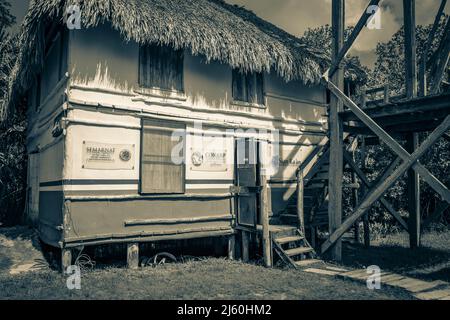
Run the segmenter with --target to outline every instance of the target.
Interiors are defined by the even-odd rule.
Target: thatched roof
[[[125,39],[142,43],[159,43],[189,49],[194,55],[199,54],[204,55],[209,60],[217,60],[248,71],[274,71],[287,81],[297,79],[306,84],[318,83],[329,61],[321,51],[311,48],[300,39],[293,36],[258,17],[253,13],[241,7],[228,4],[221,0],[32,0],[29,11],[22,26],[21,46],[17,64],[13,71],[8,104],[11,105],[17,96],[22,94],[28,89],[30,81],[42,67],[43,28],[50,22],[63,23],[64,14],[68,5],[79,4],[82,11],[82,28],[93,27],[108,21],[115,29],[119,30]]]

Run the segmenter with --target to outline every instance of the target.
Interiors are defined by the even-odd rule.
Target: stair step
[[[322,180],[328,180],[329,176],[329,173],[327,172],[320,172],[318,173],[314,176],[313,181],[317,179]]]
[[[322,183],[316,183],[309,185],[305,187],[305,190],[320,189],[322,189],[326,186]]]
[[[301,248],[297,248],[285,250],[286,255],[291,256],[289,257],[294,256],[302,254],[304,254],[308,253],[313,252],[313,249],[309,247],[299,247]]]
[[[309,259],[305,260],[295,261],[295,264],[300,267],[304,267],[313,265],[314,264],[323,264],[323,262],[322,260],[314,259]]]
[[[282,245],[283,244],[291,243],[292,242],[299,241],[304,239],[304,237],[298,236],[289,236],[291,237],[287,237],[277,238],[275,240],[276,242]]]

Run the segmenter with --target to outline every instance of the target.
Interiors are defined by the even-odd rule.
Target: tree
[[[26,179],[26,165],[25,138],[26,125],[24,104],[20,103],[16,111],[0,123],[0,224],[12,225],[20,221],[21,215],[23,211],[25,201]],[[4,0],[0,0],[0,108],[5,108],[4,101],[7,98],[11,73],[16,61],[18,51],[17,40],[17,36],[9,34],[8,30],[15,22],[15,17],[10,14],[10,3]],[[0,111],[0,116],[4,113]]]
[[[405,94],[405,67],[404,44],[404,30],[402,28],[392,36],[391,40],[385,43],[379,43],[376,48],[376,52],[377,58],[374,69],[369,75],[368,87],[378,87],[389,83],[391,96]],[[440,139],[420,161],[441,181],[446,185],[450,187],[450,145],[448,141],[444,139]],[[375,177],[390,163],[392,156],[388,147],[384,145],[379,146],[370,147],[367,162],[369,175]],[[391,202],[402,212],[407,216],[406,191],[406,185],[404,180],[400,180],[394,187],[390,189],[387,195]],[[424,218],[433,213],[439,201],[435,192],[426,184],[422,182],[421,185],[422,190],[421,195],[422,216]],[[417,55],[419,62],[422,57],[428,37],[432,29],[432,25],[422,26],[418,25],[416,34],[417,48]],[[444,16],[440,22],[438,31],[432,45],[428,58],[430,58],[437,49],[442,38],[445,26],[448,16]],[[388,215],[381,208],[377,207],[376,214],[372,216],[372,221],[386,225]],[[427,132],[420,135],[422,141],[426,138]],[[442,222],[448,223],[445,219]]]
[[[374,69],[369,78],[369,86],[377,87],[389,83],[392,93],[398,95],[404,93],[405,68],[404,43],[404,30],[403,27],[392,36],[391,40],[386,43],[379,43],[376,48],[376,52],[377,58]],[[416,29],[417,55],[419,61],[422,57],[423,53],[425,50],[425,46],[432,28],[432,24],[425,26],[418,25]],[[445,26],[448,16],[443,16],[440,22],[437,33],[432,45],[431,49],[427,58],[429,59],[438,47],[441,39],[442,39]]]

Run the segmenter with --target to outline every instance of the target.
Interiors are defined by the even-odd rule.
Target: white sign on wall
[[[192,150],[191,155],[191,170],[194,171],[220,172],[227,172],[227,150],[225,149],[207,150],[203,150]]]
[[[133,170],[135,165],[135,145],[115,144],[110,144],[98,142],[93,142],[83,141],[82,160],[82,167],[85,169],[108,170]]]
[[[194,135],[192,137],[192,146],[190,149],[190,166],[192,171],[215,172],[227,172],[229,163],[228,162],[227,138],[221,134],[216,134],[208,133],[210,134]]]

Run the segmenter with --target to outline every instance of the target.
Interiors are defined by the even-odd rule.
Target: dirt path
[[[40,249],[38,238],[35,231],[27,227],[16,227],[14,228],[3,228],[0,232],[0,275],[16,275],[20,274],[48,268]]]

